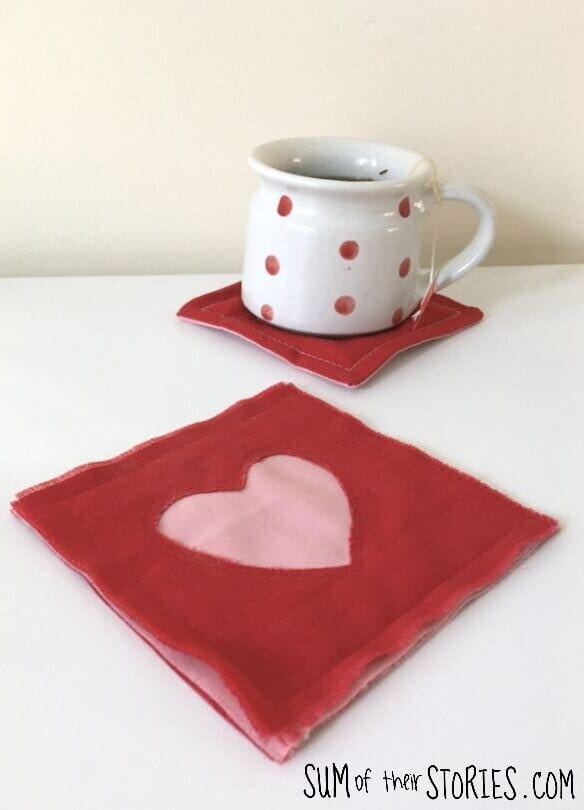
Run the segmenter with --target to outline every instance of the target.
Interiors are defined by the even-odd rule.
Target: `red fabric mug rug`
[[[273,326],[257,318],[246,310],[241,301],[241,283],[236,283],[193,299],[181,307],[177,314],[181,318],[235,334],[300,368],[349,387],[359,386],[368,380],[397,354],[414,346],[450,335],[480,321],[484,315],[479,308],[464,305],[442,295],[435,294],[427,305],[419,325],[411,318],[396,327],[370,335],[339,338],[322,337],[291,332]]]
[[[283,761],[309,734],[468,602],[486,589],[559,528],[555,520],[521,505],[471,477],[406,444],[375,432],[357,419],[288,384],[276,385],[214,417],[152,440],[110,460],[87,465],[19,494],[12,507],[170,666],[273,760]]]

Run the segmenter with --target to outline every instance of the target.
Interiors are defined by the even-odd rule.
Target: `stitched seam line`
[[[358,365],[392,341],[391,337],[374,347],[350,366],[346,366],[336,362],[305,351],[284,341],[267,334],[252,324],[250,327],[254,332],[262,338],[290,349],[301,355],[338,368],[344,371],[350,372],[355,369]],[[227,324],[226,331],[244,336],[240,331],[229,328],[229,322],[228,318],[220,313],[214,313],[215,317]],[[456,309],[454,313],[439,321],[440,326],[460,316],[462,310]],[[214,302],[198,309],[202,311],[211,311],[215,307],[224,302]],[[424,341],[418,340],[413,343],[408,344],[405,348],[415,345]],[[439,306],[448,311],[448,307],[444,304],[438,303]]]

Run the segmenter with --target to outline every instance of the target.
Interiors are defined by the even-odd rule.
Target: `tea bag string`
[[[430,259],[430,270],[428,284],[417,311],[413,316],[415,329],[419,324],[421,317],[426,309],[435,290],[436,272],[436,253],[438,233],[438,224],[435,218],[432,227],[431,256]],[[427,188],[431,188],[437,205],[441,205],[442,199],[437,177],[437,170],[435,162],[430,157],[422,157],[416,163],[409,173],[408,178],[410,179],[421,173],[425,173],[429,167],[430,173],[430,178],[425,184]]]
[[[437,169],[434,160],[428,157],[422,157],[415,164],[408,174],[408,179],[412,179],[419,175],[427,173],[427,168],[429,167],[430,173],[430,177],[425,186],[431,188],[434,194],[436,202],[439,204],[442,200],[437,177]]]

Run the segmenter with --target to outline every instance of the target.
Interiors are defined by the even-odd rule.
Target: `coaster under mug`
[[[480,321],[484,315],[480,309],[462,304],[438,293],[433,296],[419,321],[410,318],[397,327],[373,334],[340,338],[323,337],[276,329],[267,322],[252,315],[243,305],[241,297],[241,283],[236,283],[192,299],[181,307],[177,315],[186,320],[232,333],[279,357],[289,363],[319,376],[349,387],[359,386],[369,379],[398,354],[412,347],[453,334]]]

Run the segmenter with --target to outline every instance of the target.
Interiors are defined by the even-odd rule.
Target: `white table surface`
[[[191,276],[7,279],[0,280],[0,468],[3,602],[2,689],[3,703],[0,806],[12,810],[129,810],[217,808],[288,808],[306,806],[304,764],[348,763],[353,775],[371,766],[374,780],[369,795],[350,799],[350,806],[416,808],[467,806],[467,801],[430,801],[424,793],[384,794],[382,770],[425,772],[429,764],[459,769],[470,763],[490,769],[515,765],[519,790],[530,787],[532,770],[574,769],[577,799],[560,805],[576,807],[584,794],[583,672],[584,668],[584,267],[484,268],[451,288],[452,296],[485,309],[485,322],[453,337],[404,353],[361,390],[348,390],[293,368],[232,336],[179,321],[173,313],[189,298],[235,280],[236,276]],[[355,414],[375,428],[418,445],[531,505],[559,517],[565,527],[517,570],[471,606],[315,736],[283,767],[270,762],[191,690],[97,598],[81,578],[60,562],[34,533],[9,513],[8,501],[19,490],[87,461],[110,457],[143,440],[212,415],[280,380],[288,380]],[[508,805],[488,799],[472,806]]]

